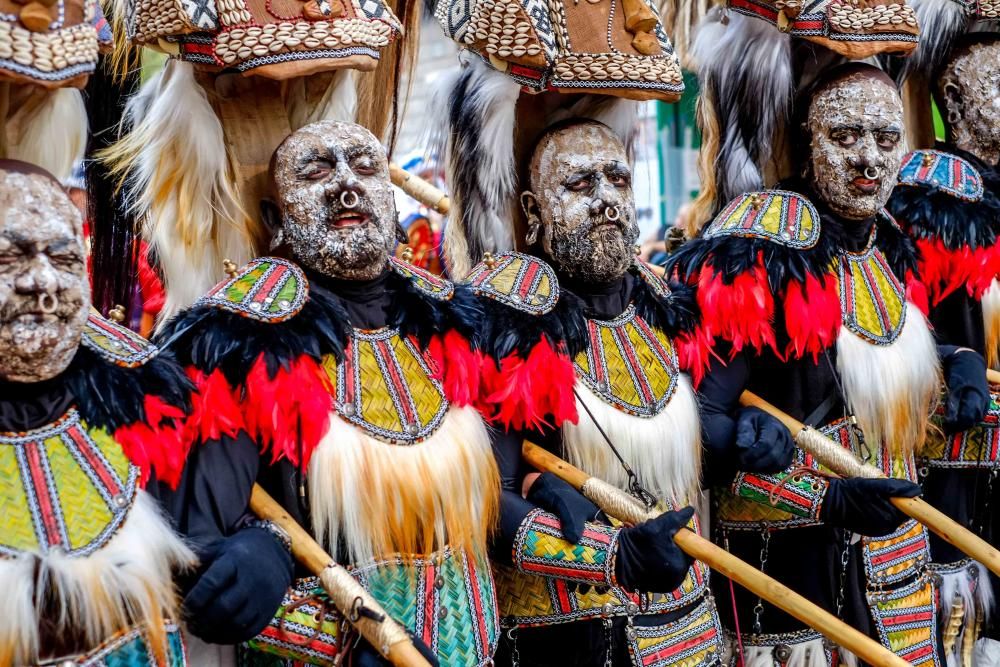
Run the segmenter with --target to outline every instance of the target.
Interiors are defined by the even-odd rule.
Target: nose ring
[[[880,172],[879,167],[869,166],[864,168],[864,175],[867,179],[874,180],[878,178]]]
[[[343,207],[349,209],[355,208],[359,202],[359,196],[352,190],[344,190],[340,196],[340,201]]]
[[[49,293],[43,293],[39,295],[38,302],[38,306],[40,311],[45,314],[51,314],[55,312],[58,306],[58,302],[55,296]]]
[[[607,220],[612,221],[617,221],[620,217],[620,211],[618,206],[608,206],[605,210],[605,216]]]

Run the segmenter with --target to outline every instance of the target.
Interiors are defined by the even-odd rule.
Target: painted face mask
[[[588,123],[568,127],[547,135],[536,149],[531,162],[530,179],[533,191],[524,193],[522,199],[533,231],[541,228],[543,249],[561,271],[570,277],[592,282],[606,282],[622,276],[634,260],[633,250],[638,234],[631,177],[626,150],[616,135],[604,125]]]
[[[899,96],[892,84],[865,73],[853,73],[826,86],[813,97],[807,118],[811,155],[807,173],[811,185],[818,196],[833,212],[848,220],[865,220],[875,215],[883,208],[894,186],[906,149],[903,134],[903,107]]]
[[[1000,41],[971,45],[950,62],[940,77],[939,85],[946,109],[951,138],[957,146],[972,153],[986,162],[994,165],[1000,163]]]
[[[82,221],[79,213],[57,182],[42,174],[0,170],[0,379],[18,382],[36,382],[52,378],[66,369],[75,355],[89,313],[90,295],[82,236]]]
[[[385,266],[396,241],[396,211],[386,155],[378,140],[364,128],[350,123],[327,121],[309,125],[291,135],[277,150],[273,175],[282,215],[281,237],[290,247],[295,258],[305,266],[332,277],[358,280],[369,279],[378,275]]]

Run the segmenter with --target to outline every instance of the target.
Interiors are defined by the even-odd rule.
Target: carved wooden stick
[[[685,528],[678,531],[673,539],[684,552],[701,561],[819,632],[872,665],[883,667],[904,667],[910,664],[880,644],[772,578],[692,531]],[[538,469],[551,472],[576,488],[610,516],[630,524],[637,524],[655,517],[659,512],[649,511],[637,500],[620,489],[591,476],[538,446],[526,441],[522,445],[522,452],[526,460]]]
[[[250,499],[251,510],[261,518],[279,525],[291,538],[293,555],[314,574],[319,577],[328,596],[337,608],[357,629],[364,638],[392,664],[397,667],[430,667],[430,663],[417,650],[405,629],[387,614],[378,603],[345,568],[337,564],[329,554],[259,485],[255,484]],[[358,613],[362,609],[366,609],[367,615]]]
[[[407,171],[394,163],[390,163],[389,167],[392,183],[401,189],[409,196],[441,214],[447,214],[450,208],[450,200],[446,193],[439,189],[429,182]]]

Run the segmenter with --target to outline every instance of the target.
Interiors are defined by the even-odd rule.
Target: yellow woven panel
[[[17,462],[14,447],[0,445],[0,532],[3,536],[2,542],[15,551],[38,551],[39,545],[33,526],[32,518]]]
[[[360,390],[361,402],[361,416],[366,422],[388,431],[401,432],[404,426],[397,408],[393,401],[386,377],[379,366],[372,342],[354,340],[351,345],[356,345],[357,349],[354,359],[358,366],[361,380],[355,390]]]
[[[695,667],[712,664],[722,656],[724,643],[721,625],[714,607],[709,601],[705,601],[692,612],[671,623],[653,627],[636,626],[634,639],[630,639],[630,651],[635,662],[645,667]]]
[[[71,548],[76,549],[88,544],[111,522],[113,515],[104,499],[94,486],[89,476],[81,469],[60,438],[48,438],[44,443],[45,450],[56,486]]]
[[[860,336],[876,343],[887,343],[895,339],[901,329],[905,310],[905,293],[901,284],[892,273],[884,257],[875,247],[860,255],[846,255],[842,257],[839,275],[842,282],[840,288],[842,305],[847,309],[844,314],[846,326]]]

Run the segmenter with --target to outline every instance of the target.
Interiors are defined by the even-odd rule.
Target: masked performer
[[[987,33],[955,34],[970,20],[962,20],[963,9],[950,3],[920,3],[918,9],[927,37],[921,39],[916,60],[905,68],[904,73],[920,72],[935,83],[938,103],[944,114],[949,141],[935,149],[919,150],[907,155],[888,209],[912,236],[919,252],[920,275],[930,291],[930,319],[939,342],[962,347],[964,352],[955,361],[965,367],[966,400],[958,402],[954,394],[938,411],[939,417],[921,457],[922,484],[929,502],[991,542],[1000,531],[990,516],[997,500],[993,482],[998,461],[996,426],[1000,411],[997,387],[990,393],[984,379],[984,355],[995,367],[1000,349],[1000,309],[995,306],[1000,296],[996,281],[1000,271],[1000,173],[996,170],[1000,154],[1000,130],[998,126],[1000,102],[1000,35]],[[942,577],[942,637],[949,665],[972,664],[973,648],[991,610],[994,587],[987,569],[933,534],[930,543],[934,571]]]
[[[692,331],[696,319],[690,288],[671,289],[653,270],[635,260],[633,248],[638,235],[628,156],[622,142],[607,126],[590,120],[572,120],[552,126],[536,143],[522,204],[529,223],[528,244],[537,242],[556,268],[535,257],[508,251],[477,266],[469,277],[474,292],[484,297],[485,319],[479,331],[488,356],[483,406],[502,430],[494,440],[504,482],[500,533],[494,545],[501,615],[508,630],[497,659],[500,664],[658,665],[713,664],[721,658],[722,632],[708,587],[708,568],[685,555],[673,542],[673,534],[685,525],[698,529],[689,505],[698,493],[701,449],[697,403],[687,377],[680,373],[674,339]],[[524,438],[548,446],[588,473],[634,492],[641,486],[665,512],[656,519],[633,527],[611,526],[580,493],[549,473],[531,472],[523,463],[519,451]],[[789,463],[792,447],[787,431],[763,414],[742,414],[744,461],[750,468],[777,471]]]
[[[473,406],[480,366],[468,343],[475,302],[464,290],[391,257],[399,232],[385,152],[374,135],[356,125],[329,121],[310,125],[286,138],[274,155],[272,173],[277,203],[272,246],[286,248],[293,261],[263,257],[240,269],[172,322],[164,334],[200,387],[195,419],[200,432],[177,493],[163,496],[184,533],[198,545],[205,569],[184,598],[193,633],[219,644],[249,641],[246,662],[269,664],[263,653],[314,664],[331,664],[355,646],[349,626],[328,601],[315,578],[294,577],[287,543],[275,526],[250,518],[247,505],[253,483],[259,482],[370,590],[383,607],[446,666],[488,665],[499,635],[493,586],[486,556],[486,535],[497,514],[500,482],[483,420]]]
[[[165,481],[177,478],[182,461],[175,459],[191,388],[181,369],[132,332],[98,316],[91,308],[80,214],[52,175],[26,162],[0,161],[0,459],[0,591],[0,664],[5,667],[43,664],[185,665],[184,651],[176,623],[179,619],[171,571],[191,564],[193,556],[170,528],[142,487],[153,466]]]
[[[800,451],[794,466],[779,475],[756,475],[741,470],[719,494],[716,537],[723,545],[742,557],[759,557],[762,569],[862,629],[914,665],[939,664],[935,601],[925,529],[896,511],[889,497],[918,495],[914,454],[921,446],[943,366],[955,411],[947,414],[950,422],[967,413],[965,352],[936,347],[921,309],[923,287],[914,279],[915,257],[912,244],[884,209],[905,153],[902,103],[893,83],[882,71],[866,65],[844,65],[825,72],[802,96],[795,110],[802,122],[792,144],[801,148],[792,161],[801,176],[781,189],[744,194],[728,204],[701,235],[680,249],[672,261],[683,277],[697,284],[705,334],[717,341],[710,370],[701,385],[708,444],[738,427],[730,415],[742,391],[749,388],[794,417],[814,427],[879,468],[893,480],[829,479]],[[833,664],[845,657],[793,619],[741,590],[733,591],[736,616],[727,618],[728,629],[741,632],[747,664],[805,660],[812,665]]]

